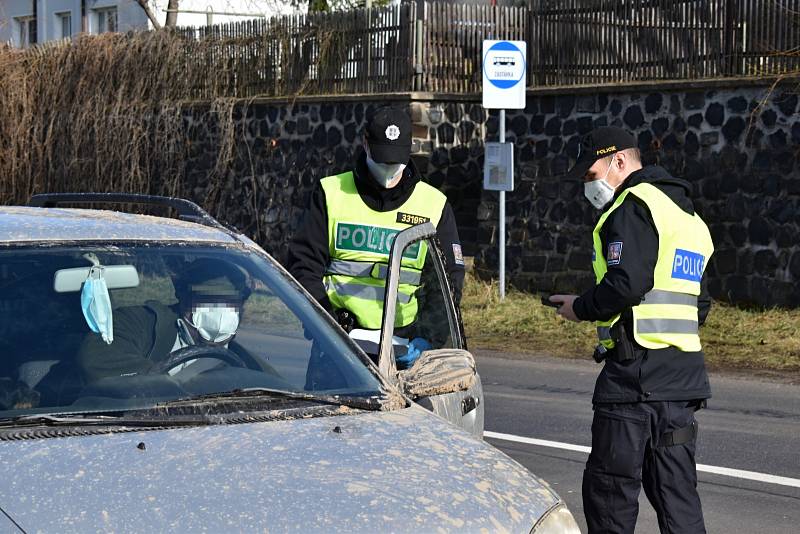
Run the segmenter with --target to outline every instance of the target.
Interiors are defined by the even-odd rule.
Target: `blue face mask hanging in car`
[[[92,331],[101,335],[104,341],[108,344],[113,343],[113,320],[111,303],[106,282],[103,276],[102,267],[95,266],[90,269],[89,275],[83,285],[81,296],[81,305],[86,322]]]

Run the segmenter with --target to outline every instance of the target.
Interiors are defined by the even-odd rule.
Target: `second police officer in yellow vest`
[[[550,300],[561,304],[558,313],[567,319],[595,321],[598,341],[594,359],[605,364],[596,382],[593,398],[592,448],[583,476],[583,502],[589,533],[634,533],[641,486],[656,511],[661,533],[705,533],[694,459],[697,427],[693,413],[711,396],[698,330],[709,310],[710,300],[702,287],[703,273],[714,250],[709,230],[697,213],[689,196],[692,186],[656,166],[642,167],[636,140],[621,128],[601,127],[585,136],[569,178],[584,180],[585,196],[596,209],[603,211],[591,236],[595,286],[581,295],[552,295]]]
[[[453,211],[444,194],[424,182],[410,158],[412,139],[410,118],[405,109],[388,106],[369,111],[364,134],[364,150],[358,154],[353,169],[321,179],[319,188],[313,193],[302,223],[292,241],[289,253],[289,271],[339,322],[346,330],[360,329],[375,330],[381,327],[385,279],[389,253],[394,236],[405,228],[428,221],[434,224],[445,258],[446,267],[458,302],[463,284],[464,264]],[[428,247],[422,242],[407,248],[402,259],[395,336],[413,338],[419,305],[417,291],[421,281]],[[410,366],[421,350],[411,350],[397,358],[399,367]],[[412,348],[421,349],[427,348],[423,339],[412,342]]]

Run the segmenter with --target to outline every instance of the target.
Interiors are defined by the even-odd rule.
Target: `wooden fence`
[[[195,46],[187,46],[187,53],[192,55],[190,72],[207,74],[196,79],[196,97],[229,96],[233,97],[276,96],[299,94],[351,94],[410,90],[414,5],[404,4],[382,8],[278,17],[267,20],[248,21],[195,28],[182,28],[178,31]]]
[[[437,3],[426,3],[421,28],[423,45],[420,64],[422,73],[417,80],[417,89],[426,91],[464,93],[482,91],[482,43],[483,39],[527,40],[530,30],[529,10],[521,7],[493,7],[485,5]]]
[[[545,87],[660,80],[690,80],[748,76],[757,77],[800,73],[800,0],[530,0],[524,8],[408,0],[396,6],[340,12],[278,17],[270,19],[177,30],[182,42],[178,47],[182,68],[181,75],[190,80],[191,98],[286,96],[302,94],[352,94],[418,91],[465,93],[481,92],[483,39],[523,40],[527,42],[528,87]]]
[[[534,0],[530,6],[531,48],[529,85],[540,86],[628,82],[667,79],[703,79],[727,77],[780,75],[800,71],[800,0]]]

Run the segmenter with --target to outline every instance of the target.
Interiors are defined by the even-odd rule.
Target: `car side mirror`
[[[468,351],[460,349],[438,349],[423,352],[411,368],[398,372],[398,378],[403,391],[413,398],[434,396],[457,392],[466,391],[475,384],[477,372],[473,355]]]

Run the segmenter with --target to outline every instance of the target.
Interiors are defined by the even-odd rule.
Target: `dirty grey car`
[[[483,426],[483,397],[473,358],[467,350],[430,224],[399,232],[387,264],[384,322],[375,361],[347,336],[280,265],[248,238],[222,225],[192,203],[176,199],[122,195],[49,195],[35,197],[30,207],[0,207],[0,471],[0,530],[27,532],[297,531],[302,532],[579,532],[570,513],[555,491],[526,469],[480,439]],[[400,253],[426,238],[432,250],[430,276],[420,289],[429,311],[421,327],[434,345],[407,370],[397,370],[393,326]],[[234,335],[217,336],[225,322],[210,304],[188,306],[180,297],[187,269],[223,264],[246,291],[218,304],[228,319],[235,308]],[[84,202],[156,204],[178,213],[176,219],[68,206]],[[197,342],[202,328],[210,343]],[[197,330],[187,336],[185,320]],[[206,317],[219,318],[212,327]]]

